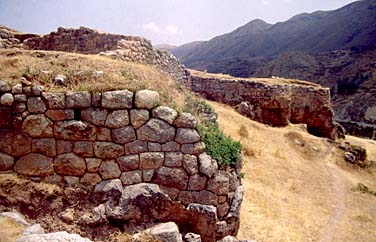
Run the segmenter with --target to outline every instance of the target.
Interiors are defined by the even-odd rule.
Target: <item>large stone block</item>
[[[4,106],[12,106],[12,105],[14,102],[14,96],[10,93],[6,93],[2,95],[1,94],[0,100],[0,104]]]
[[[164,153],[162,152],[146,152],[140,154],[140,169],[144,170],[147,169],[156,169],[162,167],[164,160]]]
[[[32,144],[32,140],[31,138],[26,132],[18,130],[0,130],[0,151],[1,151],[15,157],[20,157],[26,154],[31,152]]]
[[[180,167],[182,165],[183,157],[183,153],[179,152],[166,152],[165,155],[165,160],[164,165],[170,167]]]
[[[204,153],[199,156],[199,171],[203,174],[204,174],[210,178],[214,175],[218,168],[217,162],[208,155],[205,153]]]
[[[56,144],[57,154],[70,153],[73,151],[73,141],[59,140],[57,140]]]
[[[175,136],[175,128],[171,126],[167,123],[164,121],[157,119],[151,119],[144,125],[137,130],[137,135],[138,139],[146,141],[156,142],[163,143],[168,142],[173,140]]]
[[[47,117],[54,121],[58,121],[73,120],[74,118],[74,110],[72,109],[64,109],[60,110],[48,110],[45,114]]]
[[[35,153],[31,153],[24,156],[17,160],[14,166],[14,170],[18,173],[23,175],[34,176],[45,177],[54,173],[52,158],[39,154]]]
[[[120,90],[116,91],[113,91],[103,92],[102,97],[102,107],[112,109],[132,108],[133,94],[133,93],[127,90]]]
[[[156,171],[152,181],[158,184],[164,185],[169,187],[173,187],[178,189],[180,190],[184,190],[187,188],[188,180],[188,176],[185,171],[181,168],[162,167]]]
[[[112,112],[108,115],[105,123],[106,127],[113,128],[118,128],[126,126],[129,124],[129,120],[128,111],[126,110],[117,110]]]
[[[207,190],[211,191],[217,194],[218,195],[227,195],[229,191],[229,177],[225,171],[216,171],[215,175],[209,180],[207,186]]]
[[[192,129],[183,128],[179,128],[178,127],[176,136],[175,141],[181,144],[186,144],[195,143],[199,141],[200,141],[200,136],[196,130]]]
[[[77,91],[75,92],[67,92],[66,95],[66,104],[68,108],[82,108],[89,107],[91,104],[91,95],[89,92],[85,91]]]
[[[94,108],[90,107],[92,108],[85,109],[81,111],[81,116],[82,120],[83,120],[97,126],[104,126],[108,113],[109,112],[105,109],[99,108]]]
[[[62,109],[66,108],[66,101],[65,94],[63,93],[55,93],[43,92],[42,95],[42,97],[46,103],[48,109]]]
[[[126,156],[122,156],[116,159],[117,163],[118,163],[121,170],[122,171],[130,171],[138,169],[139,165],[139,156],[137,155],[130,155]]]
[[[198,172],[198,166],[197,157],[193,155],[186,154],[183,158],[183,167],[188,174],[193,175],[197,174]]]
[[[132,171],[124,172],[122,173],[120,178],[124,186],[125,185],[130,185],[137,184],[142,182],[142,172],[138,170],[134,170],[136,171]]]
[[[96,173],[87,173],[83,175],[83,176],[80,180],[81,183],[85,185],[89,185],[93,186],[102,181],[101,177]]]
[[[115,143],[123,144],[128,143],[137,139],[135,130],[134,129],[132,126],[127,126],[125,127],[124,127],[116,129],[112,129],[111,133],[112,139]]]
[[[73,153],[65,153],[67,154],[62,154],[57,156],[54,160],[54,169],[56,173],[61,175],[76,176],[82,176],[86,171],[86,163],[84,159],[78,156]]]
[[[43,138],[41,139],[33,139],[32,142],[32,152],[39,153],[52,157],[56,156],[56,140],[53,138]]]
[[[178,115],[178,112],[175,110],[169,107],[164,106],[160,106],[158,107],[153,109],[152,114],[154,118],[158,118],[163,120],[170,124],[171,125],[173,124],[175,120]]]
[[[130,121],[133,127],[137,129],[138,128],[145,124],[149,119],[149,111],[144,109],[134,109],[130,110]]]
[[[44,113],[47,109],[47,108],[44,102],[41,97],[29,97],[27,101],[27,107],[29,112],[32,113]]]
[[[169,222],[167,223],[163,223],[155,226],[150,229],[150,233],[158,240],[165,242],[182,242],[182,238],[177,225],[173,222]]]
[[[96,158],[87,158],[85,159],[86,163],[87,169],[89,172],[98,172],[99,170],[100,164],[101,166],[102,159]]]
[[[54,126],[54,133],[55,137],[59,139],[70,140],[83,140],[94,141],[96,138],[96,130],[95,126],[85,122],[74,120],[70,120],[72,121],[64,121],[56,122]]]
[[[74,144],[73,149],[74,153],[82,157],[92,157],[94,153],[93,150],[93,143],[89,141],[75,141]]]
[[[14,157],[8,155],[4,153],[0,152],[0,171],[2,171],[9,170],[13,168],[14,161]]]
[[[121,172],[118,165],[115,161],[116,160],[104,160],[101,164],[100,169],[99,167],[99,172],[101,176],[104,180],[116,178],[119,178],[121,174]]]
[[[151,109],[159,105],[160,101],[159,93],[151,90],[139,90],[141,91],[137,91],[135,95],[135,105],[137,108],[144,109]]]
[[[180,114],[174,122],[174,125],[179,128],[195,128],[197,124],[197,120],[196,119],[192,114],[188,113],[180,113]]]
[[[124,147],[120,145],[110,142],[95,142],[94,145],[94,153],[96,157],[103,158],[116,158],[122,156],[124,153]]]
[[[46,117],[45,115],[41,114],[37,114],[35,115],[28,115],[24,121],[22,127],[22,129],[26,131],[29,135],[33,137],[38,138],[52,137],[53,135],[53,122]]]
[[[135,141],[128,143],[124,145],[124,150],[126,155],[133,154],[137,154],[143,152],[147,152],[148,150],[148,142],[144,141],[136,140]]]
[[[204,189],[205,189],[207,178],[206,176],[198,174],[196,174],[191,176],[190,175],[188,187],[187,189],[189,190],[196,191],[200,191]]]

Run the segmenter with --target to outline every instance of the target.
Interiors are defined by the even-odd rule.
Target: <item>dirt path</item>
[[[341,172],[335,165],[332,160],[330,155],[327,165],[326,163],[327,168],[330,172],[332,177],[332,189],[335,194],[335,207],[330,218],[321,235],[319,242],[332,242],[334,237],[337,225],[341,220],[343,216],[346,209],[346,200],[348,188],[348,183],[345,177],[341,173]]]

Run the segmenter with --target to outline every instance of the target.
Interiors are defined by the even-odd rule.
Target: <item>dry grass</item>
[[[347,207],[343,216],[336,228],[333,241],[373,241],[376,236],[376,211],[376,197],[351,191],[351,187],[361,181],[374,191],[376,187],[376,176],[367,170],[355,169],[344,162],[342,154],[324,139],[309,135],[302,125],[293,125],[283,128],[275,128],[254,122],[240,115],[230,108],[221,104],[210,102],[219,115],[219,124],[221,129],[233,138],[241,141],[243,147],[250,147],[251,155],[245,156],[243,171],[246,175],[244,180],[245,192],[245,198],[242,205],[240,230],[238,235],[240,239],[255,239],[259,242],[268,241],[292,241],[296,242],[319,241],[337,205],[336,196],[332,189],[333,179],[329,167],[334,165],[349,184],[346,197]],[[242,137],[239,131],[239,124],[244,125],[249,133],[248,138]],[[376,150],[376,144],[372,141],[367,148],[372,155]]]
[[[22,235],[24,228],[24,226],[15,222],[12,219],[3,217],[0,216],[0,242],[15,242],[17,238],[18,238]]]
[[[48,51],[32,51],[8,49],[9,50],[0,50],[0,79],[15,83],[23,76],[35,84],[41,84],[45,86],[46,90],[51,91],[85,90],[94,91],[100,91],[120,89],[127,89],[133,91],[144,89],[149,89],[158,91],[161,95],[162,103],[167,104],[180,106],[184,100],[184,91],[178,86],[174,80],[152,66],[115,60],[97,55],[88,55]],[[68,83],[67,87],[58,87],[53,84],[53,78],[58,74],[63,74],[67,76]],[[94,71],[104,71],[104,76],[97,78],[92,76]]]

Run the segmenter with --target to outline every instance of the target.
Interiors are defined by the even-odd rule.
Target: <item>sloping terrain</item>
[[[376,197],[368,193],[362,193],[357,190],[358,183],[362,183],[372,190],[376,190],[376,167],[362,169],[349,165],[344,161],[342,152],[331,145],[326,139],[310,136],[302,125],[293,125],[283,128],[273,128],[252,121],[240,115],[230,108],[222,104],[211,102],[219,116],[219,126],[228,135],[242,143],[245,156],[243,170],[245,174],[244,184],[245,188],[245,199],[242,205],[240,231],[238,235],[240,239],[253,238],[260,242],[267,241],[361,241],[368,242],[373,241],[376,236],[374,228],[376,224]],[[376,160],[376,142],[348,136],[345,140],[355,144],[361,145],[367,149],[369,160]]]

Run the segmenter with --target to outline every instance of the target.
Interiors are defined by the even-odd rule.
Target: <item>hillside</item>
[[[348,164],[344,161],[342,151],[334,147],[324,139],[308,135],[303,126],[294,124],[284,128],[272,128],[250,120],[240,115],[226,105],[210,102],[215,109],[219,116],[219,126],[224,132],[242,143],[244,156],[244,173],[245,199],[242,205],[240,230],[238,235],[240,239],[254,238],[259,242],[295,242],[318,241],[322,242],[331,241],[359,241],[370,242],[375,238],[376,214],[372,211],[376,209],[376,197],[370,194],[357,191],[358,183],[362,183],[372,190],[376,190],[376,167],[363,169]],[[347,136],[345,141],[360,145],[367,149],[369,159],[376,160],[376,142]]]

